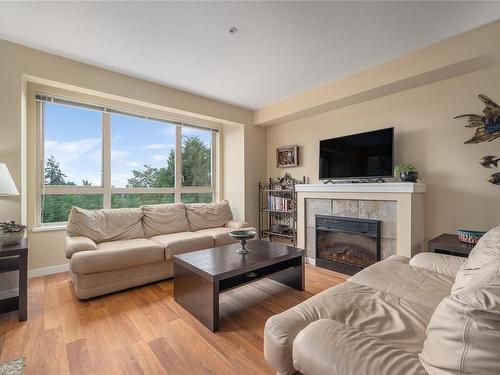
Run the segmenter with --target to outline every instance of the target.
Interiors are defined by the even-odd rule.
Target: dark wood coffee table
[[[239,286],[267,277],[290,287],[304,291],[304,253],[301,249],[274,242],[259,240],[248,241],[247,247],[253,251],[249,254],[245,255],[236,254],[236,250],[242,245],[236,244],[187,253],[174,256],[174,300],[182,306],[213,332],[217,331],[219,327],[219,294]]]

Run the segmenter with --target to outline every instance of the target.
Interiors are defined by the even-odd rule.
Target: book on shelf
[[[268,198],[268,202],[267,209],[271,210],[280,211],[289,211],[291,208],[291,203],[289,198],[280,197],[271,195],[269,195]]]

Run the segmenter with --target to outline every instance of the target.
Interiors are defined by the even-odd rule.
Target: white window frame
[[[94,194],[103,196],[103,208],[111,208],[111,200],[112,194],[119,193],[157,194],[168,193],[174,194],[174,202],[181,202],[181,193],[211,193],[213,201],[217,201],[219,197],[217,186],[217,162],[218,148],[220,144],[220,127],[206,126],[192,122],[186,123],[168,119],[168,114],[161,118],[157,116],[147,115],[147,110],[139,115],[133,111],[116,110],[112,112],[107,111],[110,107],[100,105],[92,103],[90,105],[103,107],[102,116],[102,171],[101,186],[45,185],[45,171],[44,132],[44,103],[35,99],[36,107],[37,159],[36,223],[37,227],[58,227],[65,226],[66,222],[42,223],[42,195]],[[166,188],[123,188],[111,187],[111,116],[113,112],[142,118],[159,120],[170,124],[176,128],[175,169],[174,187]],[[211,186],[182,186],[182,127],[191,128],[197,128],[210,131],[212,135],[211,148]],[[81,103],[83,107],[89,103],[83,101],[68,99],[76,104]],[[44,94],[36,91],[35,96]],[[45,95],[50,97],[54,95]]]

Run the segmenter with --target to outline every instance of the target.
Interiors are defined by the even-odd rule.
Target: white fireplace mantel
[[[297,184],[295,187],[297,192],[342,192],[365,193],[425,193],[426,187],[424,183],[391,182],[384,183],[338,183],[316,184]]]
[[[306,213],[306,199],[355,200],[384,201],[392,201],[397,203],[396,226],[397,236],[396,240],[397,254],[410,257],[424,250],[424,197],[426,189],[425,184],[421,183],[389,182],[385,183],[347,183],[325,184],[295,184],[297,195],[297,244],[299,248],[306,249],[306,225],[305,221]]]

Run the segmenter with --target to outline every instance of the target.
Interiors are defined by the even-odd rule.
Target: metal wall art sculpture
[[[475,135],[464,143],[467,144],[475,144],[487,141],[490,142],[500,137],[500,106],[486,96],[481,94],[477,96],[486,105],[483,111],[483,115],[473,114],[464,114],[455,117],[455,119],[466,117],[468,122],[465,126],[469,128],[476,128]],[[498,167],[499,157],[491,155],[486,155],[479,160],[479,164],[486,168]],[[500,185],[500,172],[497,172],[488,177],[487,181],[496,185]]]
[[[467,117],[468,119],[468,124],[464,126],[471,128],[477,128],[474,136],[465,142],[467,144],[473,144],[487,141],[490,142],[500,136],[500,107],[485,95],[477,95],[485,103],[485,108],[483,111],[483,116],[476,114],[465,114],[454,117],[455,119]]]

